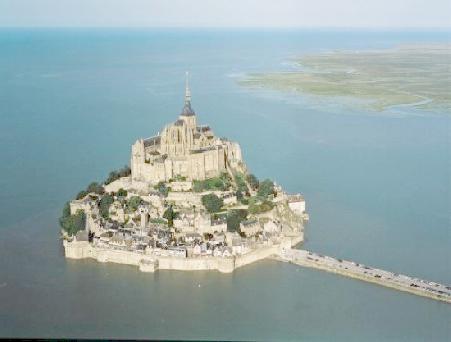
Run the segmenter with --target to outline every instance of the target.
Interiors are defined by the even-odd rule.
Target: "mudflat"
[[[269,88],[284,91],[294,91],[310,95],[320,96],[349,98],[351,104],[364,107],[376,111],[382,111],[391,106],[404,105],[413,106],[430,111],[448,112],[451,108],[451,44],[434,44],[432,45],[404,45],[392,49],[355,51],[333,51],[325,53],[306,55],[294,60],[299,70],[287,72],[274,72],[249,74],[239,82],[245,86]]]

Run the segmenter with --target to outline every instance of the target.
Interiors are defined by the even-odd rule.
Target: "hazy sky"
[[[372,28],[407,27],[451,27],[451,0],[0,0],[0,26],[143,26],[236,27],[368,27]]]

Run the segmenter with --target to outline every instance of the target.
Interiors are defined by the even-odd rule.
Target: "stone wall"
[[[175,192],[184,191],[190,191],[192,188],[192,182],[190,181],[176,181],[169,183],[171,190],[172,191],[177,191]]]
[[[89,201],[81,200],[73,200],[69,202],[70,207],[70,211],[71,215],[72,215],[76,214],[77,210],[83,210],[85,213],[89,211],[90,210],[90,206]]]
[[[241,267],[252,263],[266,258],[272,255],[277,254],[279,250],[279,246],[271,246],[267,247],[263,247],[245,254],[238,257],[236,257],[235,264],[235,268]]]
[[[265,247],[250,252],[241,256],[224,258],[220,257],[207,257],[189,258],[177,257],[155,256],[126,251],[99,248],[95,248],[87,242],[80,242],[76,241],[72,242],[64,241],[65,257],[74,259],[93,258],[100,262],[108,262],[138,266],[141,271],[148,272],[153,272],[159,269],[166,270],[197,271],[195,270],[217,270],[223,273],[231,273],[235,269],[279,253],[281,247],[280,245]]]
[[[166,199],[167,202],[173,202],[178,205],[183,207],[184,205],[188,207],[192,207],[192,205],[200,206],[202,205],[201,200],[202,193],[184,192],[169,192],[169,193]]]
[[[120,188],[125,189],[127,190],[131,188],[131,177],[123,177],[114,181],[109,184],[104,186],[105,191],[109,193],[110,192],[117,192]]]
[[[159,257],[158,260],[159,265],[159,269],[172,270],[192,271],[199,270],[217,270],[224,273],[228,273],[233,272],[234,268],[234,258],[201,257],[197,258],[185,258],[163,257]]]

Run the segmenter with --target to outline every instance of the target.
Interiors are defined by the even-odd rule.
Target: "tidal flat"
[[[294,59],[295,70],[283,72],[253,73],[247,75],[239,82],[243,85],[251,87],[264,88],[283,91],[298,92],[302,94],[333,98],[340,97],[357,101],[347,101],[352,105],[379,112],[388,109],[393,106],[411,106],[422,110],[442,112],[449,112],[451,105],[451,48],[451,44],[430,44],[426,45],[402,45],[395,48],[375,50],[337,50],[324,53],[309,54]]]

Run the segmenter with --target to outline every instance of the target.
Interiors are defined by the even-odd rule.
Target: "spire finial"
[[[191,100],[191,93],[189,87],[189,73],[190,72],[186,71],[185,90],[185,104],[190,104]]]

